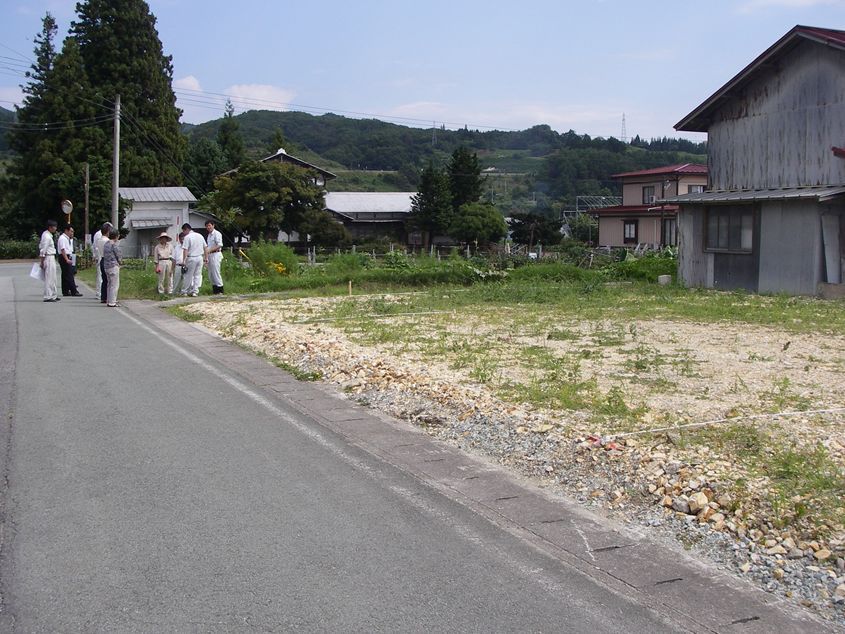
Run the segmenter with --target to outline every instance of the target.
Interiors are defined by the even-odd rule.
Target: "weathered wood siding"
[[[712,254],[705,253],[704,248],[705,241],[704,208],[700,206],[682,206],[678,215],[678,275],[681,282],[688,287],[711,287],[713,278],[712,267]]]
[[[708,131],[710,182],[714,189],[750,189],[845,184],[845,160],[834,156],[830,147],[845,145],[845,52],[807,42],[798,45],[782,63],[759,73],[757,79],[721,108]]]
[[[759,292],[783,292],[791,294],[816,295],[818,283],[824,281],[824,259],[820,213],[818,205],[813,201],[800,201],[794,202],[774,201],[761,204],[759,288]]]

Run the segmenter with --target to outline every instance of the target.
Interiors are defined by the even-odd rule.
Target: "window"
[[[753,234],[754,216],[752,208],[748,206],[738,207],[739,206],[708,210],[707,221],[706,249],[717,251],[740,252],[750,253],[753,249]]]
[[[638,244],[638,220],[634,219],[635,220],[624,220],[623,234],[624,244]]]
[[[642,204],[653,204],[655,201],[655,186],[644,186],[642,189]]]
[[[687,193],[703,193],[705,189],[705,185],[699,184],[695,185],[688,185]]]
[[[677,245],[677,225],[676,218],[663,218],[662,237],[662,241],[664,245]]]

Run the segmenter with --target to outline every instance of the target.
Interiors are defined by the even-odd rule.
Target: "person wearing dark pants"
[[[109,223],[105,223],[109,225],[107,230],[105,224],[97,241],[96,246],[96,250],[100,257],[98,266],[100,271],[100,276],[101,281],[100,288],[100,299],[101,303],[107,303],[108,279],[102,258],[102,254],[106,243],[109,242],[109,234],[113,226]]]
[[[74,277],[74,267],[72,242],[74,234],[74,229],[70,224],[66,224],[62,234],[59,238],[57,246],[59,263],[61,271],[61,287],[63,296],[83,296],[77,289]]]

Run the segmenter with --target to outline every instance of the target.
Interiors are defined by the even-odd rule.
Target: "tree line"
[[[523,131],[420,129],[374,120],[351,119],[333,114],[317,116],[300,112],[250,111],[237,116],[228,102],[220,119],[196,126],[182,126],[172,87],[172,59],[163,52],[154,17],[144,0],[83,0],[76,5],[76,18],[58,49],[56,20],[47,12],[35,39],[34,61],[23,87],[24,99],[5,138],[12,158],[0,183],[0,237],[30,238],[49,216],[58,216],[59,202],[66,198],[78,203],[84,199],[83,165],[87,164],[91,175],[89,198],[91,227],[107,220],[111,213],[112,132],[116,97],[121,97],[121,185],[131,187],[186,185],[204,205],[241,230],[269,236],[273,228],[302,229],[330,240],[343,240],[322,210],[321,192],[307,184],[312,180],[297,167],[258,162],[281,147],[316,164],[357,169],[391,170],[391,181],[400,191],[418,191],[412,225],[431,239],[442,233],[468,240],[490,240],[502,227],[495,218],[526,212],[517,208],[499,209],[479,203],[481,179],[478,153],[508,151],[539,158],[536,169],[524,175],[519,186],[535,193],[539,215],[556,216],[556,206],[581,194],[614,194],[613,173],[704,159],[705,145],[674,139],[634,140],[630,143],[567,132],[561,134],[542,124]]]

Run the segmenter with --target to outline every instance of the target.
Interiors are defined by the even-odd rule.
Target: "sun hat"
[[[167,232],[163,232],[156,238],[159,239],[164,238],[168,241],[170,241],[172,240],[171,236],[168,235]]]

